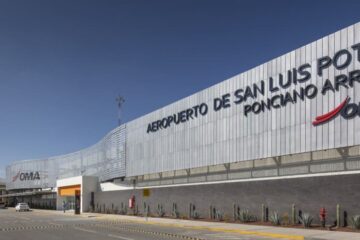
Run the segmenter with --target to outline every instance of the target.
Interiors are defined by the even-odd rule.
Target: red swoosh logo
[[[12,181],[15,182],[18,178],[20,174],[20,170],[13,178]]]
[[[315,121],[313,121],[313,125],[315,126],[325,122],[331,119],[337,115],[344,107],[348,101],[349,99],[349,97],[345,97],[347,98],[342,102],[336,108],[331,111],[327,113],[322,115],[315,118]]]

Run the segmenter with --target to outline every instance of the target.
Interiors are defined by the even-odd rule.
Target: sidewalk
[[[306,229],[288,228],[265,226],[258,226],[254,225],[240,224],[217,222],[211,222],[197,221],[162,218],[148,218],[147,220],[143,217],[120,215],[101,214],[95,213],[82,213],[81,217],[97,217],[102,219],[117,220],[123,220],[132,221],[144,224],[151,224],[192,229],[204,230],[220,232],[237,233],[237,234],[257,236],[285,239],[298,240],[322,240],[326,239],[331,240],[360,240],[360,233],[330,231],[314,230]]]

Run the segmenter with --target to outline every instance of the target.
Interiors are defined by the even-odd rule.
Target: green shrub
[[[310,228],[313,220],[313,218],[310,214],[306,213],[304,213],[299,219],[302,224],[304,227],[305,228]]]
[[[359,230],[360,228],[360,215],[354,215],[356,216],[352,216],[350,219],[350,224],[353,229],[355,229]]]
[[[270,217],[269,219],[272,224],[275,225],[281,225],[281,219],[280,215],[276,212],[273,212],[273,213]]]

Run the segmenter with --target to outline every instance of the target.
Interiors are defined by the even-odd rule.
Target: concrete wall
[[[261,204],[266,204],[269,208],[269,212],[277,211],[282,215],[286,213],[291,216],[291,204],[296,204],[298,210],[311,213],[317,222],[320,207],[325,207],[329,214],[329,220],[334,221],[336,212],[336,204],[340,203],[344,210],[347,211],[349,216],[360,214],[360,205],[357,203],[360,198],[360,174],[353,174],[351,175],[345,175],[318,177],[312,177],[288,179],[256,181],[191,186],[168,187],[151,189],[150,197],[142,198],[142,189],[134,190],[99,192],[95,194],[95,205],[103,207],[105,203],[106,209],[111,209],[112,205],[119,208],[122,202],[127,205],[129,197],[134,193],[140,212],[143,212],[143,201],[150,205],[150,211],[156,215],[156,207],[158,203],[163,204],[167,215],[171,215],[172,203],[177,203],[181,216],[187,216],[190,202],[196,205],[197,210],[201,216],[208,218],[209,214],[209,206],[213,205],[223,212],[230,219],[233,214],[233,204],[236,203],[242,208],[246,208],[259,217],[261,216]]]
[[[83,179],[81,187],[81,212],[85,212],[90,210],[91,194],[91,192],[96,192],[98,189],[99,182],[98,184],[99,179],[97,177],[89,176],[83,176]]]

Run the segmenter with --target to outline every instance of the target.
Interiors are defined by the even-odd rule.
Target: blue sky
[[[244,71],[335,31],[359,21],[360,1],[326,1],[258,0],[244,1],[180,0],[151,1],[125,0],[90,0],[38,1],[0,0],[0,169],[4,169],[5,165],[15,160],[40,158],[72,152],[94,144],[118,124],[115,99],[119,93],[127,100],[124,107],[124,121],[129,121]]]

